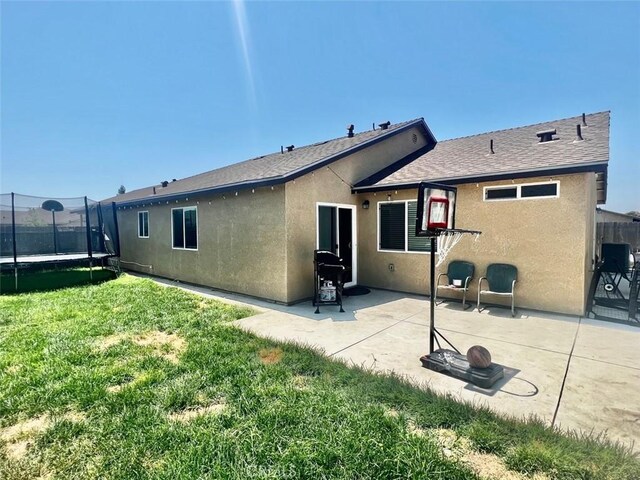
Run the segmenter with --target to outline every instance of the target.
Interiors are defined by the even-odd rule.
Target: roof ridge
[[[577,116],[574,116],[540,122],[532,124],[524,125],[502,129],[495,130],[484,132],[468,135],[457,137],[450,138],[443,140],[437,142],[440,143],[444,143],[446,142],[464,139],[486,135],[495,133],[506,132],[523,128],[534,127],[550,123],[556,122],[560,122],[568,120],[575,118],[580,118],[581,114]],[[610,109],[605,111],[586,113],[584,114],[587,116],[597,115],[605,113],[611,113]]]

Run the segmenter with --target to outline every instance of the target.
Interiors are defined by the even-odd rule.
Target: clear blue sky
[[[608,208],[621,211],[640,210],[640,3],[417,3],[280,3],[146,2],[1,2],[1,122],[1,190],[35,195],[109,197],[123,184],[130,190],[172,178],[180,178],[274,151],[282,145],[301,145],[346,134],[345,126],[354,122],[357,131],[370,128],[372,123],[424,117],[439,140],[604,110],[612,110]]]

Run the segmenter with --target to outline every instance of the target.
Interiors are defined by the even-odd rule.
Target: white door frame
[[[316,202],[316,249],[319,249],[319,207],[323,206],[328,207],[336,207],[336,239],[339,240],[339,216],[338,209],[340,208],[352,210],[352,267],[351,274],[352,278],[351,282],[345,283],[344,286],[347,287],[355,286],[357,283],[357,259],[358,255],[357,228],[357,218],[356,220],[357,209],[356,205],[335,203],[320,202]],[[340,255],[339,249],[337,254]]]

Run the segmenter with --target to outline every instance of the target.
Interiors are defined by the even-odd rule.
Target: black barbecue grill
[[[340,257],[332,252],[323,250],[314,250],[314,290],[313,305],[317,307],[315,313],[320,313],[319,305],[336,305],[340,306],[340,312],[344,312],[342,305],[342,292],[344,284],[344,279],[347,268]],[[322,299],[321,295],[324,283],[329,281],[335,289],[335,299]]]

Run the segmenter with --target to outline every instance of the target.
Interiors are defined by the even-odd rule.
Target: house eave
[[[606,176],[607,170],[607,161],[603,162],[595,162],[573,166],[568,166],[548,167],[537,169],[531,169],[523,171],[515,171],[477,175],[438,178],[425,180],[426,181],[448,185],[456,185],[522,178],[527,178],[550,175],[562,175],[587,172],[602,173]],[[352,188],[352,193],[369,193],[393,190],[411,189],[417,188],[423,180],[409,182],[380,185],[359,186]],[[606,200],[606,179],[604,188]]]

